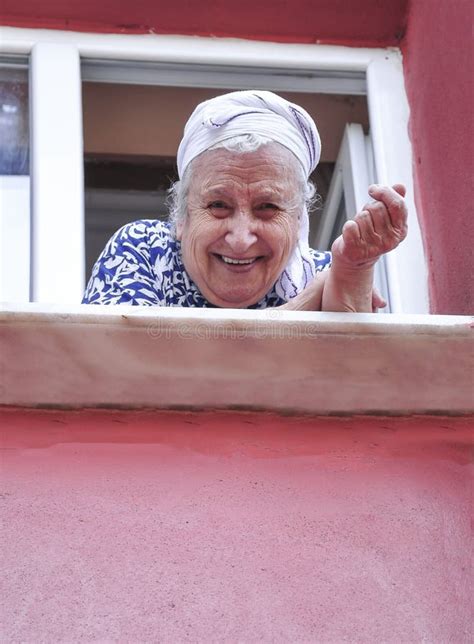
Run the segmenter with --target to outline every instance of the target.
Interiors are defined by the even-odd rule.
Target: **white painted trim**
[[[28,55],[24,54],[10,54],[2,52],[2,44],[0,41],[0,70],[28,70],[29,65],[28,60]],[[0,28],[0,34],[1,32],[1,26]]]
[[[73,45],[50,43],[36,43],[32,49],[30,68],[30,132],[31,160],[30,171],[32,186],[32,300],[40,302],[76,302],[81,300],[84,288],[84,212],[82,116],[80,62],[77,49]]]
[[[395,250],[385,256],[392,312],[429,313],[428,275],[420,226],[415,209],[411,146],[408,129],[409,121],[409,108],[404,85],[404,78],[401,58],[388,57],[371,61],[367,69],[367,79],[369,114],[377,182],[389,185],[396,183],[404,183],[407,189],[406,201],[408,208],[408,221],[409,233],[407,239]]]
[[[329,189],[321,218],[321,223],[318,228],[313,244],[314,248],[328,249],[336,222],[343,195],[344,182],[343,181],[343,170],[342,165],[339,161],[340,151],[336,162]]]
[[[368,186],[374,183],[374,174],[371,135],[365,136],[361,124],[347,124],[343,142],[341,147],[346,215],[350,218],[362,210],[369,199]],[[382,256],[376,263],[374,273],[374,284],[387,303],[386,308],[382,309],[381,313],[393,313],[388,285],[385,256]]]
[[[380,293],[387,303],[387,306],[383,309],[378,310],[381,313],[391,313],[393,312],[390,300],[390,294],[388,286],[388,277],[387,272],[386,257],[384,256],[375,263],[374,277],[374,281]],[[374,155],[371,136],[369,134],[365,136],[365,143],[367,166],[367,172],[370,184],[375,182],[375,172]]]
[[[82,407],[109,406],[115,407],[259,409],[317,414],[340,413],[346,414],[369,413],[395,414],[432,413],[456,414],[472,412],[473,335],[469,317],[457,316],[409,316],[296,312],[269,309],[264,311],[211,309],[147,308],[129,306],[99,307],[91,305],[47,306],[27,304],[8,307],[0,316],[0,368],[3,377],[0,404],[27,406],[45,405]]]
[[[82,58],[99,58],[113,60],[147,61],[194,64],[233,65],[246,65],[260,67],[278,67],[286,69],[315,69],[337,71],[365,71],[371,60],[381,57],[396,55],[395,50],[345,47],[328,45],[292,44],[252,41],[240,39],[146,34],[139,35],[98,34],[64,31],[0,27],[0,52],[11,54],[28,54],[35,43],[50,42],[66,44],[77,48]]]
[[[344,199],[345,214],[346,218],[351,218],[361,211],[369,199],[367,187],[374,182],[373,156],[370,136],[365,136],[362,126],[358,124],[347,124],[344,133],[328,195],[322,216],[322,226],[316,239],[315,248],[329,248],[330,239],[335,235],[335,228],[337,215]],[[379,292],[388,304],[380,313],[392,313],[385,263],[385,257],[381,257],[375,265],[374,283]]]
[[[299,321],[317,323],[322,330],[330,331],[333,324],[332,332],[336,334],[347,328],[348,324],[371,324],[366,333],[376,333],[376,328],[384,328],[383,333],[398,333],[399,328],[415,328],[420,332],[431,335],[444,334],[461,329],[463,334],[474,339],[474,316],[408,314],[384,316],[366,313],[334,313],[303,311],[294,311],[272,308],[260,310],[252,309],[245,309],[166,307],[143,307],[132,305],[121,305],[103,306],[77,303],[72,305],[59,303],[4,303],[0,307],[0,324],[11,318],[24,317],[26,321],[30,315],[44,316],[52,322],[57,315],[64,322],[86,321],[102,324],[112,320],[129,319],[143,319],[154,320],[158,318],[171,320],[198,321],[205,320],[230,323],[235,322],[281,321],[286,322]]]
[[[82,61],[82,77],[84,81],[94,82],[162,86],[193,87],[201,87],[231,89],[266,89],[277,92],[287,91],[316,93],[321,94],[366,95],[365,73],[352,71],[339,72],[331,70],[305,69],[282,69],[281,67],[238,65],[179,63],[170,63],[143,61],[108,60],[87,58]]]
[[[23,302],[29,302],[30,286],[30,176],[0,176],[0,301]]]
[[[366,151],[366,142],[362,126],[358,124],[346,124],[343,137],[336,162],[334,172],[321,219],[322,227],[316,239],[316,247],[328,248],[334,229],[342,198],[344,197],[346,217],[351,218],[359,212],[368,199],[367,189],[370,183]]]
[[[361,211],[369,199],[367,190],[372,181],[371,177],[369,177],[369,170],[366,155],[366,142],[362,126],[358,124],[351,123],[346,125],[344,137],[341,149],[342,155],[344,194],[346,202],[346,209],[348,217],[351,218]]]

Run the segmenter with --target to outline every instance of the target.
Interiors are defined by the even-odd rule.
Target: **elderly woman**
[[[179,180],[171,189],[171,209],[169,221],[143,220],[127,224],[112,237],[95,265],[83,302],[94,304],[125,304],[194,307],[253,308],[279,307],[290,309],[338,311],[371,311],[383,302],[372,291],[373,267],[380,255],[396,247],[406,235],[406,212],[403,186],[386,187],[373,185],[368,189],[373,201],[344,226],[342,234],[333,244],[332,253],[313,250],[308,245],[308,208],[315,191],[308,178],[319,162],[321,149],[319,134],[313,120],[305,110],[268,91],[244,91],[230,93],[204,102],[196,108],[186,125],[177,156]]]

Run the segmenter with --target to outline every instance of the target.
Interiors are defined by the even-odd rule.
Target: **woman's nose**
[[[257,240],[257,236],[254,231],[254,223],[249,215],[242,213],[234,213],[234,216],[229,218],[229,228],[226,234],[225,239],[231,249],[240,254],[245,253]]]

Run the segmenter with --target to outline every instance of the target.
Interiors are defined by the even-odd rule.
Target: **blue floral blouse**
[[[154,306],[201,307],[214,307],[203,296],[187,274],[182,261],[180,246],[180,242],[173,238],[168,223],[158,220],[140,220],[125,225],[114,234],[97,260],[83,298],[83,303],[92,304],[124,304]],[[281,305],[285,303],[272,288],[260,301],[248,308],[262,309]],[[311,250],[316,270],[321,271],[330,267],[331,253]]]

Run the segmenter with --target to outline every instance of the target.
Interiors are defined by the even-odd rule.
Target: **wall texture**
[[[10,409],[1,411],[3,533],[2,562],[7,583],[0,599],[4,642],[153,642],[259,641],[270,642],[454,642],[460,644],[472,642],[469,552],[471,502],[470,451],[472,419],[435,417],[395,418],[372,417],[340,418],[285,417],[264,413],[202,412],[46,411]]]
[[[0,11],[0,24],[104,32],[176,34],[237,37],[299,43],[332,42],[372,46],[397,45],[404,31],[406,11],[408,0],[292,0],[241,0],[237,3],[232,3],[227,0],[207,0],[203,2],[191,2],[187,0],[175,0],[171,3],[158,0],[141,0],[118,2],[98,2],[90,0],[2,0]]]
[[[411,135],[413,146],[417,209],[421,216],[430,276],[430,295],[432,312],[442,314],[469,314],[474,312],[472,277],[474,273],[472,243],[474,229],[473,220],[472,161],[473,155],[472,82],[472,3],[468,0],[417,0],[411,3],[406,36],[402,44],[406,82],[411,111]]]

